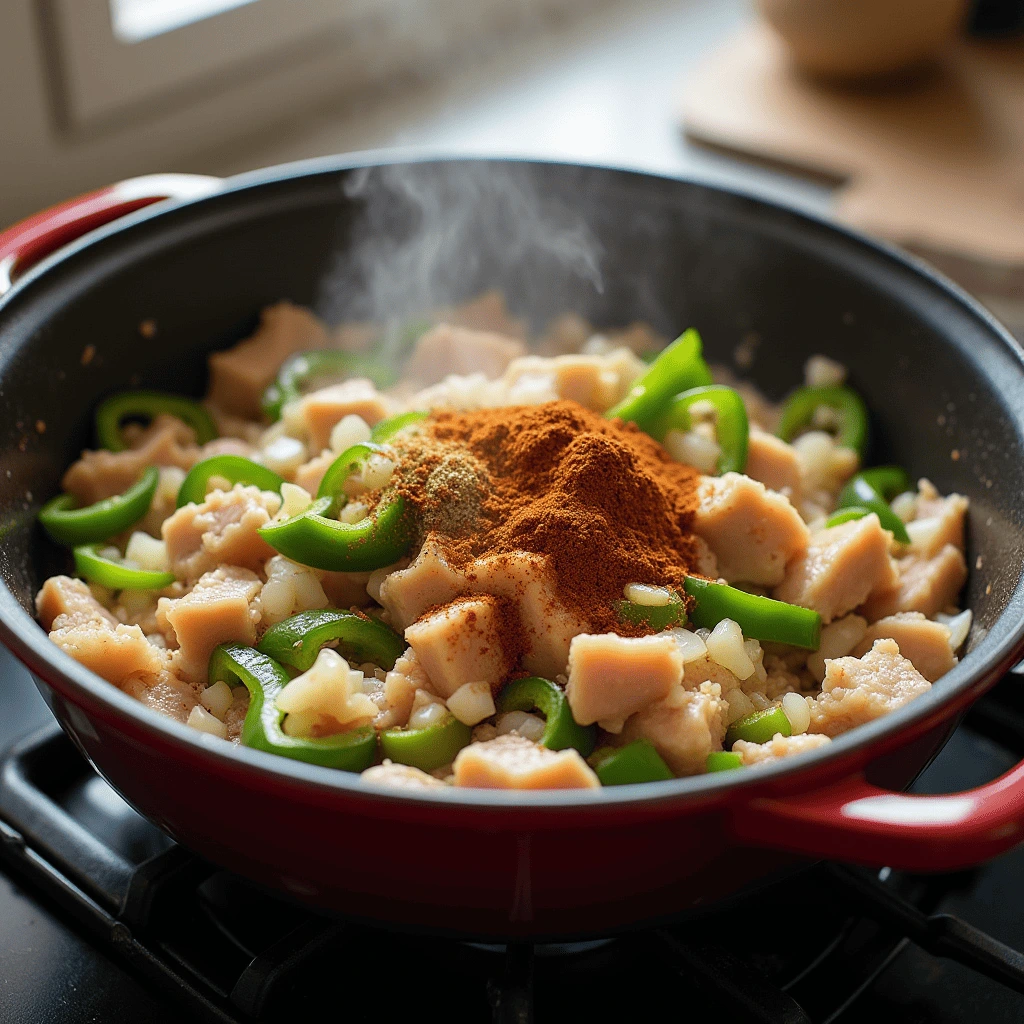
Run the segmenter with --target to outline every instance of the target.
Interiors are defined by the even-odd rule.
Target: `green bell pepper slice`
[[[702,356],[702,341],[698,332],[691,328],[663,350],[634,385],[626,397],[606,413],[607,418],[617,418],[634,423],[648,434],[657,430],[659,419],[667,412],[674,397],[682,392],[712,383],[711,374]]]
[[[839,445],[856,450],[861,458],[865,458],[869,435],[869,419],[867,409],[861,397],[851,388],[841,385],[801,388],[791,394],[784,404],[776,435],[789,443],[810,424],[818,408],[823,406],[833,409],[838,414],[839,424],[835,439]]]
[[[690,614],[690,620],[695,627],[712,629],[722,620],[728,618],[738,622],[744,636],[763,641],[772,641],[816,651],[820,644],[821,616],[815,611],[765,597],[750,594],[730,586],[695,577],[687,577],[684,585],[686,593],[694,599],[695,605]]]
[[[716,437],[721,450],[718,460],[717,469],[719,474],[730,472],[742,473],[746,466],[748,451],[749,423],[744,401],[734,388],[712,384],[690,389],[672,399],[669,408],[652,429],[652,436],[661,441],[670,429],[689,431],[692,426],[690,410],[697,402],[710,402],[717,411]]]
[[[121,433],[121,427],[124,421],[130,419],[141,419],[150,422],[160,414],[171,414],[193,429],[198,444],[204,444],[217,438],[219,434],[215,422],[205,408],[197,402],[179,395],[150,390],[122,391],[106,399],[98,407],[95,414],[95,427],[99,446],[115,452],[127,449]]]
[[[564,691],[553,682],[539,677],[528,677],[511,681],[499,693],[496,703],[497,711],[503,713],[511,711],[540,712],[546,720],[546,727],[539,744],[549,749],[560,750],[573,747],[585,758],[594,750],[597,732],[595,726],[580,726],[574,719]]]
[[[472,729],[458,720],[450,712],[437,722],[421,729],[396,728],[383,731],[379,736],[382,755],[394,762],[412,766],[428,772],[449,764],[454,760],[459,751],[471,742]]]
[[[737,720],[728,727],[725,738],[725,745],[731,747],[735,741],[740,740],[759,744],[769,742],[777,733],[787,737],[792,735],[792,726],[781,705],[775,706],[754,712]]]
[[[393,416],[379,422],[371,430],[371,442],[381,444],[389,441],[397,434],[416,425],[426,419],[430,413],[426,411],[410,411]]]
[[[73,552],[76,574],[88,581],[115,590],[159,590],[175,582],[176,576],[170,571],[147,570],[129,567],[122,562],[107,558],[100,554],[97,545],[82,545],[74,548]]]
[[[76,507],[76,499],[70,494],[59,495],[45,504],[38,514],[38,520],[53,540],[71,547],[101,542],[126,530],[144,517],[149,510],[159,481],[159,471],[154,465],[144,471],[139,480],[120,495],[111,497],[82,508]]]
[[[180,486],[176,501],[176,507],[180,508],[189,503],[202,504],[205,500],[208,481],[215,476],[223,477],[233,484],[252,485],[266,491],[278,492],[284,481],[280,476],[264,466],[238,455],[224,454],[205,459],[193,466]]]
[[[676,597],[667,604],[659,606],[642,605],[624,599],[617,602],[615,607],[620,620],[630,625],[645,626],[653,631],[658,632],[671,628],[685,626],[688,620],[685,605],[680,598]]]
[[[709,753],[706,760],[706,772],[710,773],[731,770],[743,767],[743,762],[741,757],[737,754],[724,750]]]
[[[852,478],[841,491],[837,503],[837,509],[863,508],[878,515],[882,527],[892,532],[896,540],[903,544],[909,544],[910,540],[905,524],[891,508],[889,501],[910,487],[907,473],[899,466],[883,466],[861,471]]]
[[[639,739],[622,748],[602,747],[588,759],[603,786],[625,785],[670,780],[675,776],[650,742],[645,739]]]
[[[872,510],[861,506],[850,506],[852,507],[838,510],[826,519],[825,527],[829,528],[860,519],[870,514]]]
[[[382,446],[370,443],[360,443],[349,448],[332,463],[321,482],[316,499],[307,510],[286,520],[266,526],[257,531],[274,549],[295,561],[316,568],[338,571],[371,571],[392,564],[407,553],[412,539],[412,533],[404,499],[394,494],[382,498],[375,509],[359,523],[349,524],[336,520],[337,512],[345,503],[344,485],[349,476],[374,454],[388,452]]]
[[[302,738],[287,736],[281,726],[286,714],[277,709],[275,702],[280,692],[291,680],[284,668],[265,654],[239,643],[224,643],[215,648],[209,661],[208,680],[210,685],[222,680],[230,685],[243,684],[250,693],[250,704],[242,727],[241,740],[243,745],[309,763],[352,772],[360,772],[375,762],[377,753],[377,738],[374,728],[368,725],[333,735],[317,738]]]
[[[380,389],[391,387],[398,378],[397,372],[391,367],[370,356],[333,349],[321,349],[296,353],[283,363],[274,382],[265,389],[261,401],[262,411],[272,423],[280,419],[284,405],[301,397],[303,393],[312,389],[315,381],[325,384],[330,381],[356,377],[367,377]]]
[[[257,646],[258,650],[280,663],[305,672],[311,668],[324,644],[335,640],[339,641],[338,650],[347,659],[358,664],[370,662],[390,671],[405,649],[405,642],[401,636],[384,624],[351,612],[331,609],[317,609],[298,613],[270,627],[265,633]]]

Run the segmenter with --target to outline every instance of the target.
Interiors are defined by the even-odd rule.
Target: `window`
[[[119,123],[134,110],[142,110],[230,79],[257,73],[268,61],[292,59],[338,35],[341,29],[380,4],[370,0],[49,0],[47,11],[59,74],[60,105],[67,129],[91,129],[115,122]]]

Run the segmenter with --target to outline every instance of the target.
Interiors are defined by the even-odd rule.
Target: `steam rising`
[[[464,300],[492,287],[503,288],[511,308],[530,319],[551,314],[572,307],[567,293],[602,292],[601,245],[579,212],[542,187],[541,179],[526,164],[454,161],[440,164],[409,164],[359,169],[344,179],[345,195],[359,202],[359,214],[344,239],[336,268],[324,286],[320,306],[330,321],[355,318],[393,326],[406,319]]]

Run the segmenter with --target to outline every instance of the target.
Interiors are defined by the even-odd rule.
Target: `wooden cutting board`
[[[956,41],[931,69],[908,82],[858,87],[829,86],[805,78],[790,66],[780,41],[762,24],[754,22],[686,76],[681,93],[681,113],[686,132],[694,140],[838,180],[834,214],[842,221],[892,240],[932,258],[970,288],[1007,295],[1024,295],[1024,42]]]

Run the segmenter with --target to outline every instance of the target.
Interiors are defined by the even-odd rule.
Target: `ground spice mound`
[[[405,445],[401,491],[419,515],[437,521],[437,501],[430,499],[428,479],[444,457],[463,462],[456,476],[473,476],[474,485],[462,488],[462,513],[475,504],[473,516],[458,515],[459,529],[441,531],[446,554],[454,565],[463,565],[480,556],[522,550],[550,556],[559,598],[599,631],[632,632],[619,621],[614,608],[628,583],[644,583],[681,588],[686,574],[698,564],[696,541],[692,531],[698,476],[694,469],[671,461],[661,446],[633,425],[605,419],[574,402],[563,400],[536,406],[507,407],[463,413],[436,412]]]

